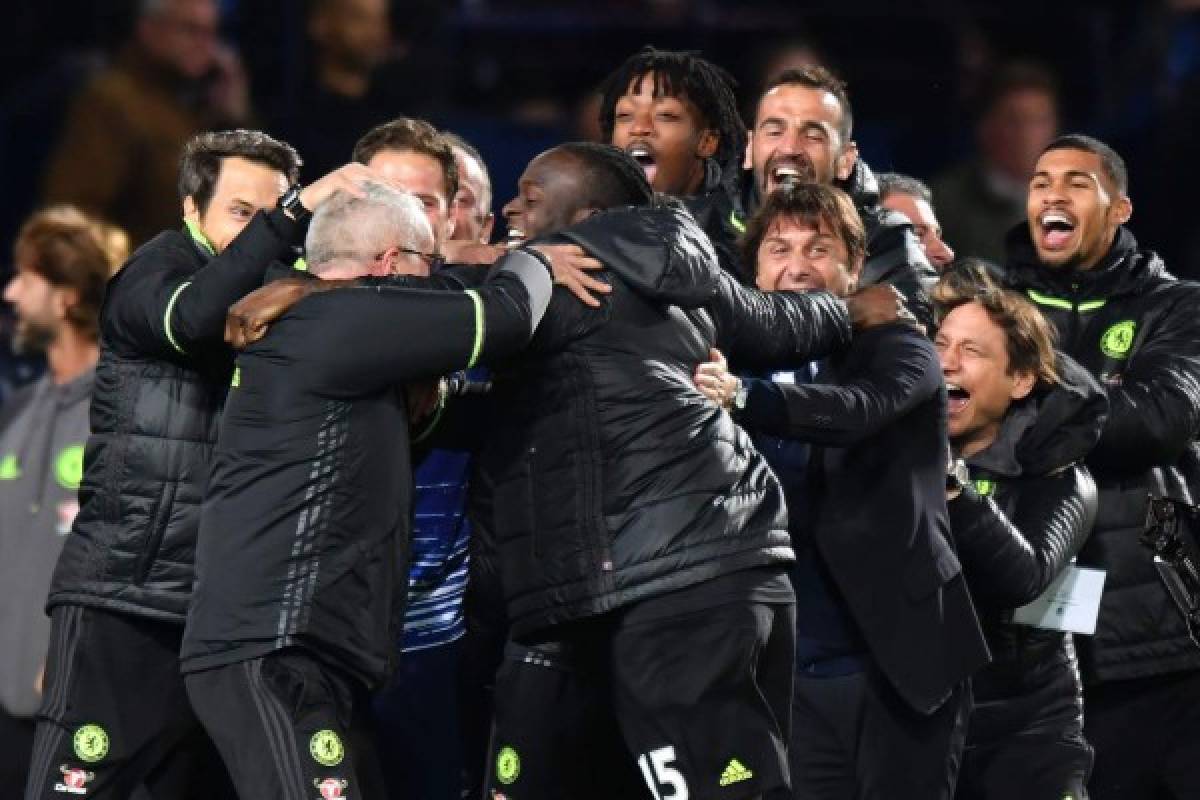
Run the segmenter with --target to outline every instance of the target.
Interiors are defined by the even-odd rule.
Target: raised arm
[[[222,341],[227,308],[241,297],[261,284],[268,267],[277,260],[287,260],[292,246],[302,239],[302,227],[280,210],[258,213],[222,253],[212,256],[200,270],[190,271],[193,256],[181,250],[185,247],[206,247],[198,242],[149,248],[141,250],[113,281],[102,317],[102,332],[110,343],[141,353],[164,358],[186,359],[202,344]]]
[[[1094,482],[1085,468],[1073,466],[1053,475],[1023,481],[1022,491],[1011,520],[990,498],[980,496],[970,486],[948,504],[951,527],[972,595],[985,608],[1010,609],[1029,603],[1041,594],[1066,566],[1082,546],[1092,529],[1097,514],[1097,494]]]
[[[131,344],[139,352],[170,358],[187,358],[199,347],[222,342],[228,307],[261,284],[269,267],[278,260],[291,262],[291,248],[302,240],[304,227],[282,209],[257,212],[243,230],[218,254],[201,232],[189,223],[191,241],[143,251],[120,273],[111,288],[119,287],[105,308],[102,325],[108,338]],[[299,193],[302,207],[313,210],[336,192],[360,193],[359,182],[371,176],[362,164],[348,164],[317,180]],[[197,248],[209,255],[207,263],[198,270],[190,269],[195,257],[180,250],[187,247]],[[165,264],[149,262],[160,257],[171,260]]]

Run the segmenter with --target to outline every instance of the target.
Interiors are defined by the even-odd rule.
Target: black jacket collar
[[[1154,252],[1140,249],[1133,234],[1125,226],[1120,227],[1108,254],[1091,270],[1057,270],[1046,267],[1039,261],[1032,241],[1027,222],[1023,221],[1011,229],[1006,236],[1006,281],[1014,288],[1033,289],[1058,296],[1077,296],[1088,299],[1103,299],[1142,292],[1151,283],[1171,278],[1163,262]]]

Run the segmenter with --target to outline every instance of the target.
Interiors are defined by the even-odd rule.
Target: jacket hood
[[[1109,251],[1095,267],[1089,270],[1059,270],[1046,267],[1039,261],[1026,220],[1009,229],[1005,239],[1006,260],[1004,281],[1011,287],[1024,289],[1031,288],[1055,295],[1078,296],[1097,299],[1139,293],[1145,290],[1148,284],[1173,279],[1161,258],[1154,252],[1140,249],[1134,236],[1125,226],[1120,227]]]
[[[679,202],[667,201],[661,205],[620,209],[598,213],[561,232],[559,236],[582,247],[622,279],[638,294],[685,308],[705,306],[715,293],[721,270],[712,243],[687,210]]]
[[[1084,458],[1099,441],[1108,412],[1108,399],[1102,388],[1086,370],[1064,353],[1056,352],[1059,383],[1038,389],[1025,401],[1012,407],[1003,422],[997,439],[991,446],[968,459],[969,464],[1003,477],[1038,476],[1050,474]]]

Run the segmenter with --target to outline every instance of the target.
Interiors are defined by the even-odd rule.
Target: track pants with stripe
[[[216,751],[192,711],[179,670],[178,655],[183,626],[87,607],[65,605],[54,608],[44,684],[25,796],[27,800],[61,800],[73,796],[111,800],[126,800],[131,797],[179,800],[230,796],[229,782]]]
[[[203,725],[216,744],[232,778],[238,797],[244,800],[312,800],[316,798],[349,798],[353,800],[376,800],[386,797],[379,765],[371,735],[369,694],[358,681],[323,663],[301,648],[291,648],[186,675],[187,693]]]

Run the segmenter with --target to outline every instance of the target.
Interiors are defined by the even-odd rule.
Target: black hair
[[[186,143],[182,152],[179,171],[178,188],[180,198],[192,197],[199,212],[205,212],[211,199],[224,159],[230,157],[240,157],[276,170],[285,175],[289,184],[297,183],[302,159],[293,147],[260,131],[237,129],[202,133],[195,136]]]
[[[611,142],[615,121],[616,102],[629,90],[632,83],[653,73],[655,96],[668,96],[686,99],[699,111],[702,125],[717,132],[719,142],[714,158],[726,172],[737,174],[746,145],[746,129],[738,110],[735,92],[736,82],[726,70],[701,57],[695,51],[665,51],[647,45],[628,59],[606,78],[601,87],[600,125],[606,140]]]
[[[1120,155],[1107,144],[1095,138],[1082,134],[1066,134],[1056,138],[1043,149],[1043,154],[1054,150],[1071,149],[1092,153],[1100,158],[1104,172],[1117,188],[1121,195],[1128,195],[1128,174],[1126,164]]]
[[[769,80],[759,100],[759,104],[766,93],[779,86],[794,85],[827,91],[835,97],[841,110],[839,132],[844,144],[851,140],[853,128],[853,114],[846,83],[830,70],[820,65],[807,65],[785,69]]]
[[[879,197],[881,202],[893,194],[903,194],[923,200],[933,206],[933,197],[930,188],[922,181],[917,178],[900,173],[889,172],[876,175],[879,187]]]
[[[587,196],[581,198],[581,207],[594,208],[600,210],[628,205],[637,206],[650,204],[654,198],[654,193],[642,167],[630,156],[620,149],[611,145],[588,142],[569,142],[554,149],[575,158],[583,167],[583,190]]]

